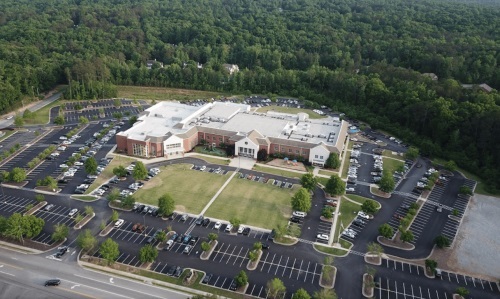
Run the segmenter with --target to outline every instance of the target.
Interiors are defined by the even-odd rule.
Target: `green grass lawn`
[[[457,168],[457,171],[461,172],[463,175],[469,179],[475,180],[477,183],[475,190],[475,193],[491,196],[500,196],[500,192],[496,193],[487,192],[485,184],[481,178],[474,174],[460,168]],[[442,159],[436,158],[432,160],[433,163],[441,165],[443,165],[448,161],[446,161]]]
[[[394,156],[393,151],[387,150],[383,150],[383,156],[386,157],[390,157],[404,161],[404,157],[399,155],[395,155]]]
[[[285,177],[294,178],[300,178],[304,173],[299,173],[285,170],[262,166],[255,164],[253,168],[253,170],[260,172],[273,174]]]
[[[276,112],[294,114],[301,113],[307,113],[311,119],[317,119],[326,118],[326,116],[323,116],[316,113],[309,109],[297,108],[289,107],[285,107],[273,105],[269,105],[271,106],[262,107],[257,109],[257,112],[260,112],[264,113],[268,111],[272,111]]]
[[[47,124],[49,121],[50,109],[54,107],[58,106],[63,102],[60,100],[56,100],[50,104],[34,112],[33,113],[33,117],[28,119],[24,119],[25,123],[26,124],[30,125],[35,124]]]
[[[327,183],[329,179],[330,178],[316,177],[317,181],[323,185],[324,186],[326,186]]]
[[[334,255],[341,256],[345,255],[348,251],[346,250],[335,248],[314,244],[314,247],[319,251],[328,254]]]
[[[383,165],[384,171],[388,169],[390,173],[392,173],[404,165],[404,162],[402,161],[397,160],[383,157]]]
[[[335,174],[339,175],[338,174],[338,172],[331,171],[325,170],[319,170],[319,172],[318,173],[322,175],[326,175],[330,177],[331,176]]]
[[[113,159],[106,167],[101,173],[98,177],[89,187],[86,191],[85,194],[89,194],[93,191],[99,186],[103,184],[114,176],[113,171],[114,168],[119,166],[121,165],[125,167],[125,168],[130,165],[132,161],[136,161],[136,159],[123,156],[115,156]]]
[[[225,159],[221,159],[208,157],[199,155],[194,155],[190,157],[198,158],[204,160],[209,163],[214,164],[225,165],[229,165],[230,161],[229,162],[229,158]]]
[[[195,90],[184,89],[170,88],[154,87],[138,86],[117,86],[118,94],[118,98],[140,99],[161,100],[177,100],[181,101],[199,99],[218,98],[221,96],[230,96],[229,94],[225,94],[220,92],[215,92]]]
[[[148,182],[146,182],[144,187],[137,192],[134,196],[137,202],[147,203],[148,204],[157,205],[157,201],[160,196],[167,193],[171,195],[175,202],[176,206],[175,210],[181,212],[188,212],[196,214],[200,213],[201,211],[210,200],[229,177],[231,172],[226,175],[220,175],[192,170],[190,169],[192,165],[184,164],[168,165],[160,167],[161,173],[156,176]]]
[[[347,228],[351,221],[356,217],[356,213],[361,210],[361,206],[351,202],[344,199],[340,201],[340,215],[338,219],[337,220],[337,224],[334,235],[335,235],[334,240],[337,240],[338,233],[342,223],[344,228]]]
[[[349,169],[349,164],[351,153],[350,151],[346,151],[345,157],[344,159],[345,161],[343,167],[344,167],[342,171],[342,178],[347,178],[347,174]]]
[[[270,229],[275,228],[279,224],[285,225],[292,212],[290,203],[291,197],[297,189],[297,186],[291,189],[284,189],[268,184],[264,184],[242,179],[235,176],[207,211],[206,216],[221,219],[229,220],[234,217],[238,218],[244,224]]]
[[[352,200],[357,202],[361,205],[367,200],[371,200],[377,203],[380,209],[381,206],[380,203],[371,199],[364,197],[352,194],[347,194],[349,195],[344,195],[347,197]]]

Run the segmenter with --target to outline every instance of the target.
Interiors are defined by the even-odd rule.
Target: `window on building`
[[[181,147],[181,143],[177,143],[175,144],[168,144],[164,147],[167,149],[179,148]]]
[[[136,156],[142,156],[147,157],[148,149],[147,145],[137,144],[133,144],[133,155]]]
[[[275,146],[274,149],[275,151],[279,151],[279,146]]]
[[[316,160],[318,157],[318,155],[315,155]]]
[[[221,137],[219,137],[219,141],[222,142],[223,140],[223,138]]]
[[[320,156],[320,159],[323,160],[324,159],[323,156]]]
[[[291,148],[287,151],[290,153],[292,153],[292,149]]]
[[[296,150],[296,154],[299,155],[300,154],[300,150]]]

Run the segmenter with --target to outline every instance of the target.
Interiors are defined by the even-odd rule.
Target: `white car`
[[[126,196],[132,194],[131,191],[127,190],[122,190],[120,194],[122,196]]]
[[[346,188],[346,192],[355,192],[355,188],[349,187],[350,188]]]
[[[61,168],[66,168],[70,167],[66,164],[62,164],[58,166]]]
[[[240,225],[237,232],[238,234],[242,234],[245,228],[245,227]]]
[[[362,211],[360,211],[356,214],[360,217],[366,219],[370,219],[370,216],[364,212]]]
[[[79,161],[77,161],[73,164],[76,166],[83,166],[83,163]]]
[[[119,219],[115,222],[114,227],[117,228],[118,228],[123,225],[124,221],[123,219]]]
[[[77,189],[81,189],[86,190],[90,187],[89,186],[88,184],[82,184],[78,186]]]
[[[60,136],[59,139],[62,140],[67,140],[67,137],[64,136]]]
[[[328,241],[329,240],[329,236],[326,234],[318,234],[317,237],[317,239]]]
[[[103,189],[98,189],[97,191],[96,189],[96,194],[100,196],[104,194],[105,192],[105,190]]]
[[[214,229],[220,229],[220,228],[222,224],[220,221],[217,221],[214,226]]]
[[[230,232],[232,230],[233,226],[233,225],[229,223],[226,227],[225,230],[226,232]]]
[[[69,217],[73,217],[78,211],[79,210],[75,208],[71,210],[68,215]]]
[[[65,172],[63,175],[63,176],[68,177],[73,177],[74,176],[74,172]]]

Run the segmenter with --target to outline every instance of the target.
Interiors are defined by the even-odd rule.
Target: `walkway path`
[[[205,213],[211,205],[224,189],[229,183],[236,174],[238,173],[239,169],[236,169],[233,173],[212,198],[209,202],[200,213],[200,215],[204,215]]]

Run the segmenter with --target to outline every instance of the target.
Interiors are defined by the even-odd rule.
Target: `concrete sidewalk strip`
[[[240,169],[236,169],[230,177],[226,181],[212,198],[209,202],[200,213],[200,215],[204,215],[205,213],[218,196],[219,196],[224,189],[238,172],[239,170]]]

